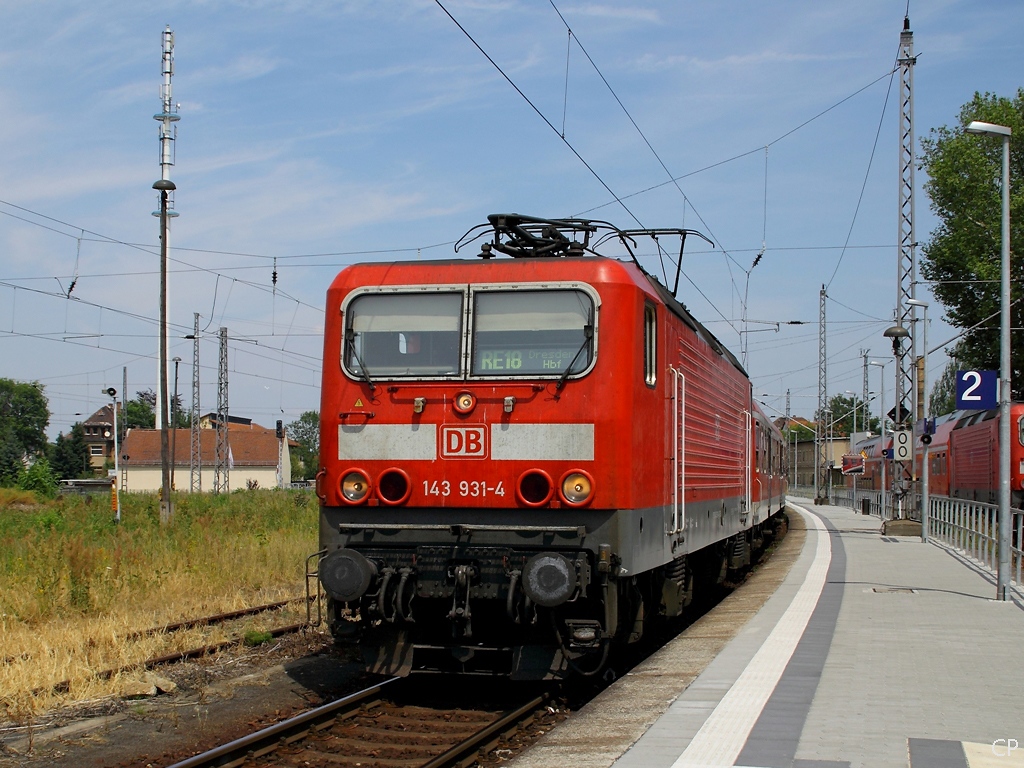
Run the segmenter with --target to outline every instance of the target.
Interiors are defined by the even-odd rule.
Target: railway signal
[[[902,462],[910,461],[913,457],[913,433],[911,429],[896,429],[893,434],[893,455],[895,460]]]

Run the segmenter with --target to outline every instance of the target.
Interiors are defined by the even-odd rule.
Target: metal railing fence
[[[979,562],[994,572],[998,570],[998,505],[946,497],[930,497],[929,510],[929,535]],[[1010,580],[1019,590],[1023,586],[1024,556],[1022,549],[1022,537],[1024,533],[1024,511],[1011,508],[1010,573]]]
[[[978,562],[993,572],[998,570],[998,505],[941,496],[930,496],[928,536]],[[908,494],[894,504],[891,495],[887,493],[886,508],[881,507],[881,491],[858,491],[855,499],[850,488],[833,488],[831,504],[844,507],[885,520],[900,518],[921,521],[921,499],[918,493]],[[1024,511],[1011,508],[1010,580],[1019,592],[1024,588],[1024,551],[1021,546],[1024,541]]]

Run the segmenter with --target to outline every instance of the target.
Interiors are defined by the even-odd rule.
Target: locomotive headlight
[[[563,477],[560,484],[561,495],[564,502],[571,506],[580,506],[586,504],[591,498],[593,491],[593,480],[588,473],[578,470],[567,472]]]
[[[341,484],[341,492],[345,500],[354,504],[359,503],[365,500],[370,490],[370,482],[368,476],[360,470],[351,470],[344,475]]]
[[[458,414],[467,414],[472,411],[476,404],[476,398],[471,392],[461,392],[456,395],[454,402],[454,408]]]

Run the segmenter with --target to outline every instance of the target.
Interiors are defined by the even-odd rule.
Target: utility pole
[[[161,466],[161,492],[159,506],[160,523],[164,525],[169,523],[173,513],[171,505],[171,495],[169,433],[168,401],[166,394],[168,387],[168,372],[167,299],[167,217],[168,193],[176,188],[172,181],[160,179],[152,186],[160,192],[161,204],[161,244],[159,306],[160,313],[159,334],[159,390],[165,394],[164,399],[157,398],[157,416],[160,434]]]

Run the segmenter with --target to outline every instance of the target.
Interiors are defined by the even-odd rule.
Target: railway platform
[[[969,560],[937,544],[881,533],[879,520],[842,507],[813,505],[808,499],[792,499],[790,506],[791,531],[770,561],[718,607],[610,687],[587,706],[509,764],[519,768],[570,764],[577,768],[685,768],[735,766],[751,768],[1024,768],[1024,600],[997,602],[994,577]]]

